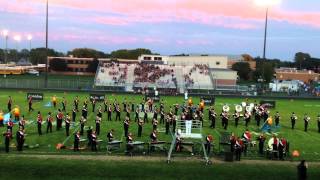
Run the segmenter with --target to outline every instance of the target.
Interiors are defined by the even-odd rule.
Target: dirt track
[[[6,157],[16,157],[28,158],[49,159],[55,159],[78,160],[101,161],[139,161],[166,162],[167,158],[166,157],[162,157],[140,156],[134,156],[130,157],[126,156],[101,155],[31,155],[24,154],[20,155],[6,155]],[[290,161],[286,161],[264,160],[241,160],[240,162],[234,161],[236,162],[226,162],[219,159],[211,158],[210,160],[215,164],[248,164],[267,165],[265,164],[272,165],[296,165],[300,162],[294,161],[295,162]],[[176,157],[172,158],[173,163],[174,162],[199,162],[204,161],[204,160],[197,157]],[[308,162],[309,165],[313,165],[318,166],[320,167],[320,162]],[[3,156],[5,155],[0,155],[0,157]]]

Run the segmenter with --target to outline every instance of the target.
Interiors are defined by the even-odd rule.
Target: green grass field
[[[213,177],[220,179],[235,179],[234,174],[239,174],[236,179],[258,179],[263,173],[263,179],[277,179],[281,173],[282,179],[294,179],[296,175],[296,166],[297,162],[285,164],[272,160],[272,166],[268,164],[264,157],[257,156],[257,148],[251,148],[248,156],[243,158],[247,160],[254,159],[263,162],[258,164],[252,163],[223,163],[215,164],[215,159],[222,159],[215,154],[211,155],[214,159],[212,167],[205,166],[199,158],[194,157],[192,161],[185,162],[181,160],[166,166],[164,153],[156,153],[151,156],[141,156],[143,160],[152,157],[161,157],[160,161],[151,160],[146,162],[124,156],[124,147],[119,151],[110,154],[106,153],[105,144],[102,144],[98,153],[85,149],[78,154],[69,149],[73,146],[73,136],[66,137],[64,129],[57,132],[54,125],[53,133],[38,136],[36,126],[36,114],[39,109],[45,118],[48,111],[57,112],[53,107],[45,107],[53,95],[58,96],[59,108],[62,97],[67,97],[67,109],[70,114],[74,96],[79,95],[82,104],[85,97],[88,97],[89,93],[52,92],[44,91],[45,101],[35,101],[33,105],[35,112],[27,113],[26,91],[9,90],[0,90],[0,109],[7,111],[6,103],[9,95],[13,97],[13,104],[20,107],[21,112],[31,124],[26,125],[26,143],[30,146],[40,145],[35,148],[25,148],[23,152],[17,152],[15,146],[15,138],[11,142],[10,155],[4,153],[4,138],[0,138],[0,159],[5,163],[0,163],[0,179],[40,179],[46,177],[53,179],[86,179],[90,178],[99,179],[111,178],[116,179],[123,179],[127,177],[131,179],[203,179]],[[282,117],[280,122],[281,128],[278,133],[289,140],[291,150],[297,150],[301,152],[301,157],[293,160],[304,159],[318,163],[310,168],[310,180],[319,178],[320,144],[320,135],[317,131],[316,117],[319,112],[320,102],[316,100],[277,100],[277,108],[271,110],[272,117],[275,111],[279,111]],[[106,132],[112,128],[116,130],[115,134],[116,139],[123,139],[123,122],[106,121],[107,115],[103,113],[103,119],[99,139],[106,140]],[[206,110],[203,134],[213,134],[215,141],[215,153],[219,151],[218,142],[220,133],[224,132],[218,119],[215,130],[209,129],[208,115]],[[139,95],[117,94],[105,94],[109,101],[117,100],[121,102],[125,97],[128,102],[141,103],[143,96]],[[245,100],[241,98],[224,98],[216,97],[216,112],[220,113],[224,103],[230,104],[232,113],[235,105]],[[137,123],[131,123],[130,130],[134,135],[134,140],[148,142],[152,126],[150,122],[144,125],[143,138],[137,138]],[[185,99],[181,96],[162,97],[166,105],[164,109],[168,110],[169,106],[176,103],[183,104]],[[227,131],[240,136],[245,130],[244,122],[241,122],[237,129],[233,126],[235,121],[231,120]],[[303,113],[308,113],[311,117],[311,122],[307,133],[303,131]],[[291,130],[290,117],[292,111],[296,112],[298,119],[295,130]],[[89,113],[87,125],[95,127],[94,120],[96,113],[92,113],[91,105],[89,105]],[[159,140],[171,141],[171,136],[160,132]],[[190,153],[174,154],[176,158],[190,158]],[[260,132],[252,119],[249,131]],[[56,145],[65,141],[67,148],[62,150],[57,150]],[[7,175],[7,170],[21,172],[11,176]],[[102,159],[105,157],[121,157],[123,160]],[[33,158],[41,155],[45,156],[52,155],[56,158]],[[194,103],[199,103],[199,98],[193,97]],[[84,156],[93,156],[97,158],[82,158]],[[71,129],[71,133],[76,130],[78,126]],[[14,125],[14,135],[18,127]],[[41,129],[45,132],[46,123]],[[260,99],[248,99],[252,102]],[[76,159],[62,157],[78,157]],[[0,131],[5,132],[5,126]],[[164,125],[158,127],[163,130]],[[77,114],[78,119],[81,114]],[[131,117],[135,117],[132,112]],[[228,172],[232,169],[232,173]]]

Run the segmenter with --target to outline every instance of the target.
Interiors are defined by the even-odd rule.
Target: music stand
[[[207,154],[206,149],[205,151],[204,139],[202,135],[202,122],[198,120],[177,120],[176,123],[176,128],[180,133],[180,137],[184,139],[191,139],[200,143],[203,150],[204,158],[206,162],[207,166],[209,164],[211,164],[211,162],[208,157]],[[177,133],[173,134],[171,132],[172,136],[172,140],[171,145],[169,150],[167,159],[167,163],[170,163],[171,159],[172,152],[175,146],[176,142]]]

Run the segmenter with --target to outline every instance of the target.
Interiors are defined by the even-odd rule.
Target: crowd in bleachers
[[[184,74],[184,79],[186,88],[187,87],[192,87],[194,84],[195,83],[193,78],[192,77],[193,74],[196,73],[200,73],[198,74],[208,76],[209,74],[209,69],[208,65],[204,64],[195,64],[190,70],[188,73],[189,74]]]
[[[128,74],[128,65],[126,64],[121,64],[113,62],[109,63],[104,63],[100,68],[101,74],[105,76],[99,77],[98,78],[99,81],[108,81],[108,83],[120,84],[124,84],[126,82]]]
[[[162,84],[169,83],[170,79],[160,80],[161,77],[170,76],[172,77],[170,78],[174,78],[174,73],[173,69],[165,68],[159,68],[161,67],[157,65],[153,65],[142,63],[138,63],[140,64],[137,64],[134,70],[134,74],[135,78],[134,83],[149,83],[153,84],[158,83]]]

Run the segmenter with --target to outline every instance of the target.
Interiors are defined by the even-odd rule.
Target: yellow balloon
[[[20,115],[20,111],[19,108],[14,108],[14,110],[13,111],[15,116],[19,116]]]
[[[271,117],[270,116],[267,120],[267,123],[270,125],[272,125],[273,121]]]

